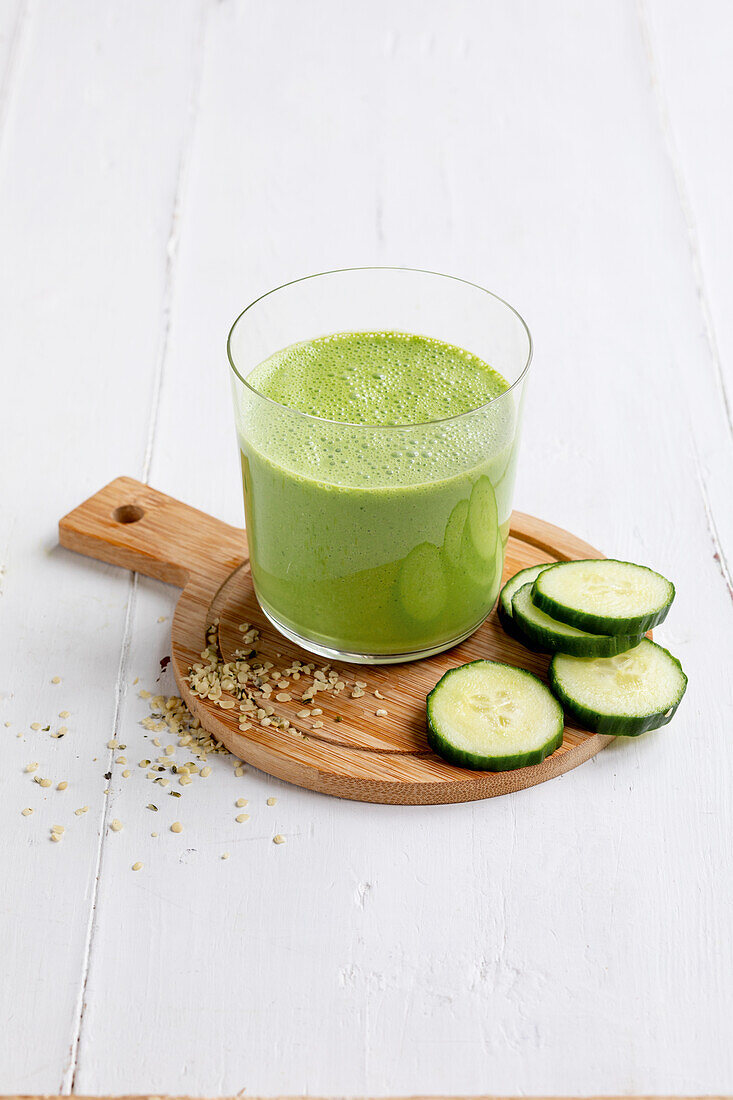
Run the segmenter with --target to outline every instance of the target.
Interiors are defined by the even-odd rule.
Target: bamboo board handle
[[[59,521],[59,538],[61,545],[76,552],[156,578],[183,588],[191,578],[202,577],[211,572],[212,564],[224,563],[234,570],[248,555],[245,531],[233,527],[131,478],[120,476]]]

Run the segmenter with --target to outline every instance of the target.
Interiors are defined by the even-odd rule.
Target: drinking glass
[[[509,527],[524,390],[532,352],[530,332],[520,315],[498,296],[461,279],[416,269],[371,267],[341,270],[305,277],[264,294],[240,313],[229,334],[228,352],[241,464],[252,579],[263,613],[281,633],[305,649],[328,658],[359,663],[392,663],[425,657],[451,647],[473,633],[493,608],[500,586]],[[247,380],[254,368],[285,347],[330,334],[357,333],[416,333],[465,349],[484,361],[507,381],[507,390],[476,409],[434,422],[382,426],[336,422],[287,407],[259,393]]]

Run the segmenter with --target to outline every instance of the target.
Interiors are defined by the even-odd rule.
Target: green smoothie
[[[491,610],[500,586],[513,483],[517,416],[512,393],[493,401],[508,389],[506,381],[474,354],[428,337],[395,332],[349,332],[322,337],[287,347],[253,369],[236,401],[252,574],[259,602],[274,622],[306,644],[354,656],[393,658],[441,649],[473,631]]]

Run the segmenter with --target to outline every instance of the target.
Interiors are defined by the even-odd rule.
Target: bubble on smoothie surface
[[[280,404],[321,418],[350,423],[380,425],[420,424],[450,417],[478,408],[507,389],[507,382],[479,357],[461,348],[427,337],[397,332],[358,332],[336,334],[293,345],[275,354],[252,371],[247,380],[252,387]]]

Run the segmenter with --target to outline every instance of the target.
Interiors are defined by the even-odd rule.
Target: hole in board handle
[[[129,524],[137,522],[142,519],[145,513],[141,507],[133,504],[128,504],[117,507],[114,511],[112,515],[116,523]]]

